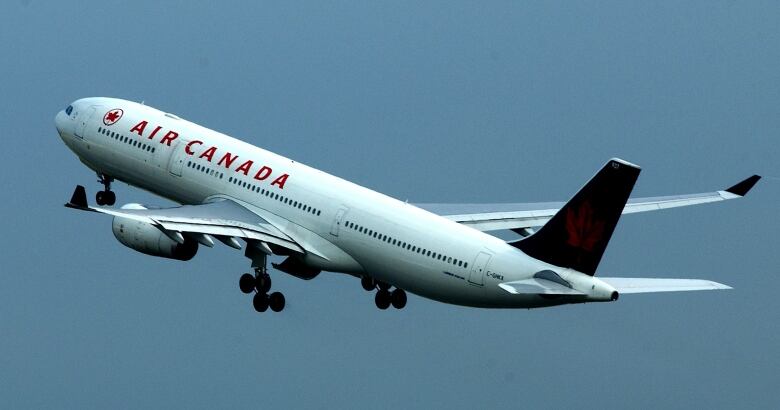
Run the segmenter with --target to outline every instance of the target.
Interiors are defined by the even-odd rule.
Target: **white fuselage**
[[[482,307],[537,307],[594,300],[559,298],[511,294],[500,288],[499,283],[529,278],[539,271],[551,269],[572,283],[596,279],[573,271],[554,267],[532,258],[497,238],[358,185],[153,108],[126,100],[107,98],[86,98],[74,102],[72,113],[59,112],[56,120],[61,139],[91,169],[183,204],[199,204],[213,197],[229,198],[251,209],[257,209],[273,217],[271,221],[298,241],[305,241],[320,249],[328,258],[307,255],[305,262],[316,269],[370,276],[421,296],[448,303]]]

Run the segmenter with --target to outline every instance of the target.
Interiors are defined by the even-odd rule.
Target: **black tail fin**
[[[641,170],[639,167],[619,159],[612,159],[566,204],[545,225],[532,235],[511,244],[532,257],[557,266],[569,268],[593,276],[606,248]]]

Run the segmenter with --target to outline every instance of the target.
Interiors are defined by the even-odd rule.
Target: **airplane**
[[[283,311],[286,301],[281,291],[272,292],[268,258],[273,255],[285,257],[274,269],[304,280],[312,280],[324,271],[347,274],[359,278],[365,291],[373,292],[377,309],[403,309],[407,303],[407,292],[447,304],[484,308],[537,308],[569,304],[616,301],[621,294],[726,289],[730,286],[708,280],[687,279],[595,277],[598,266],[621,215],[730,200],[744,197],[762,177],[754,175],[724,190],[697,194],[628,199],[642,169],[626,160],[610,159],[567,203],[447,204],[411,204],[385,195],[141,103],[114,98],[96,97],[78,99],[56,114],[55,125],[61,139],[83,164],[95,172],[103,189],[95,194],[96,207],[88,203],[85,186],[77,185],[66,207],[113,216],[112,233],[121,244],[145,254],[184,261],[192,259],[201,247],[212,247],[218,242],[244,252],[254,270],[239,277],[239,289],[251,295],[255,311]],[[130,203],[115,209],[116,196],[110,186],[116,179],[181,204],[172,208]],[[518,236],[506,242],[489,232],[512,230]]]

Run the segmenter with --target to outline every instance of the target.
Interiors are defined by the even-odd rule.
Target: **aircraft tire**
[[[362,286],[364,290],[369,291],[375,290],[376,286],[376,282],[372,278],[367,276],[363,276],[361,279],[361,286]]]
[[[263,293],[257,293],[253,298],[253,305],[254,309],[258,312],[264,312],[268,309],[269,305],[269,298],[267,294]]]
[[[402,309],[406,306],[407,300],[407,296],[404,290],[400,289],[395,289],[391,295],[391,302],[393,307],[397,309]]]
[[[379,290],[376,294],[375,299],[375,303],[378,308],[382,310],[386,310],[390,306],[391,302],[391,295],[389,291],[385,290]]]
[[[285,306],[285,299],[284,295],[280,292],[275,292],[270,295],[269,300],[269,305],[272,311],[279,312],[283,310]]]
[[[106,204],[105,192],[103,191],[99,191],[96,193],[96,197],[95,197],[97,205],[102,206]]]
[[[240,276],[239,285],[240,289],[243,293],[248,294],[253,292],[255,287],[255,280],[254,276],[248,273],[246,273]]]
[[[272,281],[270,275],[265,274],[255,278],[255,287],[258,293],[267,293],[271,289]]]
[[[109,206],[113,206],[116,202],[116,196],[115,192],[111,191],[105,191],[105,204]]]

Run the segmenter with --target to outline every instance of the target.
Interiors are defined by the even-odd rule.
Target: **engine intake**
[[[154,226],[148,223],[139,221],[124,217],[114,217],[112,224],[112,231],[117,240],[124,245],[139,252],[149,255],[178,260],[185,261],[192,259],[198,251],[198,242],[186,236],[183,244],[178,243],[170,238]],[[139,204],[126,204],[121,209],[148,209]]]

